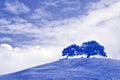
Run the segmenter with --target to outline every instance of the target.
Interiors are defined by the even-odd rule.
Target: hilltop
[[[104,58],[74,58],[76,59],[72,59],[60,60],[47,64],[42,65],[31,68],[25,70],[10,74],[6,75],[0,76],[0,80],[120,80],[120,62],[119,60],[115,60]]]

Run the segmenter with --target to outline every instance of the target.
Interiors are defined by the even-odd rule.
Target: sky
[[[76,44],[80,45],[84,42],[92,40],[95,40],[105,47],[105,52],[107,53],[108,57],[108,58],[120,60],[120,47],[119,43],[120,37],[119,39],[120,29],[120,8],[119,10],[120,4],[120,0],[67,0],[0,0],[0,75],[1,75],[14,72],[21,70],[38,65],[44,64],[47,63],[58,60],[61,58],[62,53],[61,53],[63,49],[71,44]]]

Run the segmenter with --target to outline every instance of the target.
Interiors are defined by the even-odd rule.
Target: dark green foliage
[[[88,58],[93,55],[98,55],[102,56],[107,57],[106,53],[104,51],[104,47],[95,41],[87,41],[89,42],[85,42],[80,46],[79,46],[75,44],[73,44],[64,49],[63,48],[62,55],[63,56],[67,56],[67,59],[69,56],[82,55],[84,54],[87,55],[87,59]]]
[[[67,56],[67,59],[70,55],[71,56],[79,55],[79,46],[75,44],[73,44],[69,46],[68,47],[63,49],[62,54],[62,56]]]
[[[95,41],[87,41],[89,42],[84,42],[81,47],[82,49],[83,47],[83,53],[87,55],[87,57],[90,57],[92,55],[100,55],[106,57],[107,57],[106,53],[104,51],[104,47]]]

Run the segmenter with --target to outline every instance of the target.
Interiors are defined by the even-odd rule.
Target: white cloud
[[[2,25],[9,24],[12,22],[5,19],[2,19],[1,17],[0,22],[1,25],[4,24]]]
[[[1,48],[9,50],[13,50],[12,46],[8,44],[1,44],[1,46],[0,44]]]
[[[117,8],[120,6],[120,2],[119,2],[117,3],[116,3],[112,5],[107,8],[101,8],[97,10],[93,11],[91,11],[89,15],[85,18],[86,22],[86,23],[85,27],[86,26],[89,25],[87,26],[91,26],[95,25],[101,21],[109,20],[109,19],[119,16],[120,12],[120,10]]]
[[[0,75],[13,72],[25,69],[25,68],[32,67],[37,65],[44,64],[49,62],[54,61],[58,59],[59,59],[60,55],[59,56],[56,52],[55,54],[53,50],[52,52],[52,48],[47,48],[46,46],[46,48],[38,46],[33,46],[18,48],[20,47],[11,48],[13,47],[8,44],[1,44],[0,49],[1,52],[0,57],[0,63],[1,67],[0,65],[1,70],[0,71]]]
[[[22,22],[22,21],[18,21],[12,24],[8,24],[8,25],[1,25],[1,28],[3,28],[0,30],[1,33],[9,33],[9,34],[24,34],[24,33],[33,33],[33,31],[37,30],[37,29],[34,29],[35,26],[34,26],[35,25],[28,22]],[[32,29],[33,28],[33,29]]]
[[[120,15],[119,17],[120,12],[119,8],[120,6],[120,2],[112,4],[109,7],[105,8],[98,8],[100,9],[90,11],[88,15],[81,17],[81,16],[78,18],[74,18],[58,22],[51,22],[47,24],[40,28],[34,27],[34,25],[29,23],[23,24],[10,25],[9,29],[14,32],[15,29],[17,34],[18,32],[23,33],[30,33],[35,37],[39,39],[32,42],[29,43],[40,44],[53,46],[52,45],[60,46],[64,46],[73,43],[77,43],[79,44],[85,41],[93,39],[97,40],[103,43],[105,42],[105,45],[111,43],[113,43],[112,40],[115,42],[118,42],[116,38],[118,37],[119,31],[115,31],[116,29],[119,30],[119,23]],[[54,26],[55,27],[50,27],[50,26]],[[20,27],[15,27],[18,26]],[[107,36],[110,35],[112,36]],[[116,45],[115,47],[117,47]],[[115,25],[117,26],[114,26]],[[107,41],[109,42],[106,42]]]
[[[52,23],[49,23],[56,26],[51,28],[49,27],[45,27],[38,29],[41,30],[35,33],[38,34],[38,38],[43,39],[43,41],[41,40],[42,43],[50,44],[50,46],[66,46],[72,43],[75,43],[80,44],[85,41],[92,40],[96,40],[101,43],[101,44],[105,46],[106,50],[106,51],[108,54],[109,58],[118,59],[120,59],[119,52],[120,52],[118,48],[120,48],[119,43],[119,38],[120,30],[119,26],[120,16],[120,11],[119,6],[120,8],[120,2],[116,2],[118,3],[111,4],[109,7],[101,8],[98,9],[93,11],[93,10],[89,12],[90,13],[86,16],[85,16],[78,18],[73,18],[68,20],[62,21],[60,22],[62,23],[66,23],[62,25],[56,25],[56,24],[56,22]],[[37,42],[39,41],[34,41]],[[40,35],[41,34],[43,35]]]
[[[16,24],[8,25],[8,27],[11,31],[12,34],[12,32],[24,34],[29,33],[33,35],[30,35],[39,39],[37,40],[33,40],[33,42],[29,42],[27,43],[40,44],[53,46],[52,45],[60,46],[64,46],[73,43],[79,43],[79,44],[83,42],[88,40],[95,39],[101,42],[105,42],[108,44],[112,42],[112,41],[113,40],[117,42],[118,42],[116,38],[118,37],[119,31],[115,31],[116,29],[119,30],[119,23],[120,11],[119,6],[120,8],[120,2],[116,2],[118,3],[111,4],[109,7],[105,8],[98,8],[100,9],[90,11],[89,14],[81,17],[81,16],[77,18],[72,18],[67,20],[67,19],[63,21],[54,22],[46,23],[47,24],[42,26],[44,27],[38,28],[34,26],[34,25],[30,23],[20,24]],[[55,27],[50,27],[50,26],[54,26]],[[112,36],[107,36],[110,35]],[[103,37],[104,35],[104,39]],[[107,43],[106,41],[108,41]],[[115,25],[117,26],[114,26]],[[105,33],[107,34],[104,34]]]
[[[25,19],[20,17],[14,17],[9,20],[13,21],[15,23],[27,23],[29,22]]]
[[[101,0],[98,2],[97,2],[92,3],[94,2],[90,3],[87,4],[89,5],[85,6],[91,10],[96,9],[94,10],[98,9],[108,7],[113,4],[119,2],[119,0],[108,0],[110,1],[106,0]]]
[[[70,7],[70,6],[65,8],[64,7],[62,11],[66,12],[71,11],[79,11],[81,7],[80,6],[76,6]]]
[[[39,19],[47,17],[50,17],[51,14],[49,12],[42,8],[39,8],[35,9],[33,14],[31,15],[30,16],[31,19]]]
[[[68,12],[73,12],[76,11],[78,12],[83,11],[79,9],[83,6],[81,6],[81,2],[78,0],[73,1],[71,0],[72,1],[68,0],[69,1],[66,0],[61,1],[66,5],[69,5],[67,6],[62,9],[62,11],[66,12],[70,11]]]
[[[27,20],[19,17],[13,17],[8,19],[2,18],[0,18],[0,25],[9,25],[13,23],[13,22],[16,23],[27,23]]]
[[[60,2],[59,1],[47,0],[49,1],[45,1],[43,4],[46,6],[55,6],[53,7],[59,6],[56,4]]]
[[[71,0],[60,0],[65,4],[79,4],[81,2],[78,0],[73,0],[75,1]]]
[[[0,40],[0,41],[4,42],[5,41],[11,42],[13,40],[11,38],[7,37],[2,37]]]
[[[5,2],[6,10],[14,14],[18,14],[16,15],[23,13],[27,13],[31,10],[23,3],[21,3],[18,1],[14,2]]]

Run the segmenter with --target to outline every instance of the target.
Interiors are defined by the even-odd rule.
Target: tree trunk
[[[66,58],[67,60],[69,56],[67,56]]]
[[[88,58],[91,56],[88,54],[87,57]]]

